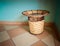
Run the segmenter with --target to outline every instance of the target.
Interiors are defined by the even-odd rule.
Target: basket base
[[[45,31],[43,30],[42,32],[38,33],[34,33],[30,31],[31,34],[35,35],[39,35],[43,33]]]

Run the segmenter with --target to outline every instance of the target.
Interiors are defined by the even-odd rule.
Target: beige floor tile
[[[0,33],[0,42],[2,42],[9,39],[10,38],[7,32],[5,31],[1,32]]]
[[[7,25],[7,27],[5,24],[4,28],[6,28],[4,29],[8,31],[15,28],[18,28],[20,26],[11,26]]]
[[[40,39],[44,39],[46,37],[50,35],[45,29],[44,32],[40,33],[42,34],[36,35],[34,35]]]
[[[47,46],[45,43],[39,40],[39,41],[31,45],[32,46]]]
[[[8,32],[9,36],[12,38],[16,36],[20,35],[28,31],[24,30],[26,29],[20,28],[17,28],[13,29],[9,31]]]
[[[5,41],[0,43],[0,46],[15,46],[13,42],[11,41],[13,40],[7,40]]]
[[[21,35],[14,37],[13,40],[16,45],[17,46],[29,46],[38,41],[39,39],[33,35],[32,35],[27,32],[28,33],[25,33]]]
[[[43,42],[49,46],[55,46],[54,39],[51,35],[41,40],[43,41]]]

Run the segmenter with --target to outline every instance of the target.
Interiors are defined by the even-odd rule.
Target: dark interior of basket
[[[27,10],[29,11],[25,11],[21,14],[28,16],[28,20],[33,21],[39,21],[44,20],[44,16],[48,14],[49,12],[45,10]]]

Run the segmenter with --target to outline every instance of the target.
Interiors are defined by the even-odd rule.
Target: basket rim
[[[22,14],[29,17],[34,17],[36,16],[31,14],[33,14],[36,13],[38,16],[35,17],[42,16],[45,16],[49,14],[49,11],[45,10],[25,10],[27,11],[23,11]],[[38,14],[39,14],[40,15],[38,15]]]

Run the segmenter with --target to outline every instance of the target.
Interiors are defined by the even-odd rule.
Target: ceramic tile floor
[[[47,32],[47,30],[44,30],[44,32],[38,35],[33,35],[29,33],[29,31],[28,31],[29,29],[27,29],[28,26],[25,26],[24,28],[19,26],[5,26],[5,30],[0,30],[0,46],[60,46],[60,43],[58,42],[59,41],[54,38],[51,34]],[[49,30],[52,30],[49,28]],[[25,29],[26,28],[26,29]]]

